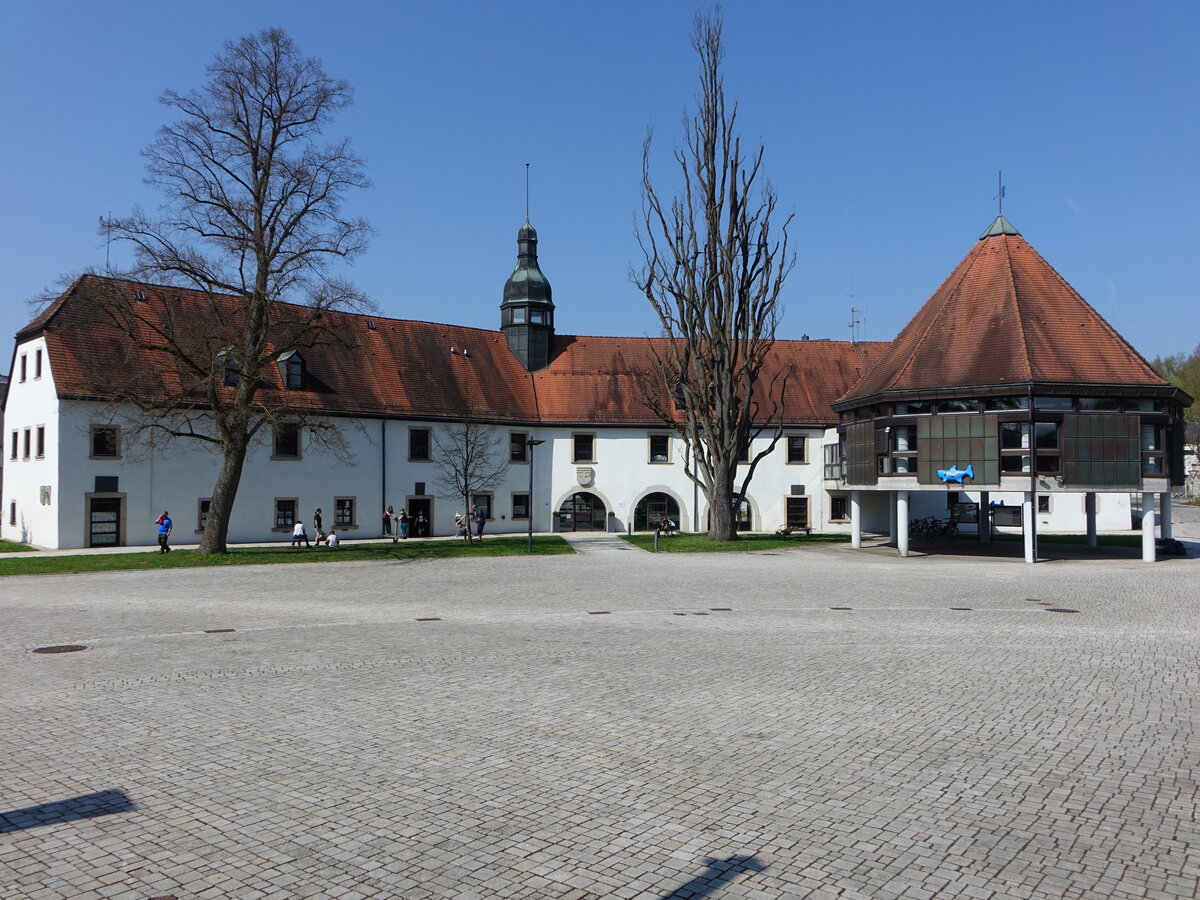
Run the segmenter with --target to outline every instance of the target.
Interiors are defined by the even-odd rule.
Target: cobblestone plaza
[[[0,672],[5,686],[0,733],[0,897],[15,898],[615,898],[1195,898],[1200,891],[1197,795],[1200,595],[1195,543],[1187,560],[1061,560],[1030,566],[1018,559],[913,557],[834,546],[773,554],[650,555],[603,539],[575,557],[301,565],[16,578],[0,580]],[[34,647],[84,644],[82,652],[35,655]]]

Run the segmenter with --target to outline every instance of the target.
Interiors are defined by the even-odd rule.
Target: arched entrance
[[[607,531],[607,513],[604,502],[597,495],[587,492],[578,492],[566,498],[559,510],[559,532],[586,531]]]
[[[744,531],[749,532],[753,530],[753,510],[751,504],[748,500],[743,499],[739,502],[736,515],[735,524],[735,530],[740,532]],[[706,517],[706,528],[711,527],[711,516],[709,513]]]
[[[651,531],[657,529],[663,516],[669,516],[678,527],[680,520],[680,512],[678,502],[668,494],[663,492],[654,492],[647,495],[641,499],[635,508],[634,521],[634,531]]]

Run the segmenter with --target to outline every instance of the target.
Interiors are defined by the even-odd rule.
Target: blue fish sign
[[[974,477],[972,465],[968,465],[965,470],[960,470],[955,463],[951,468],[944,470],[937,470],[937,474],[944,483],[956,482],[962,485],[964,477],[973,479]]]

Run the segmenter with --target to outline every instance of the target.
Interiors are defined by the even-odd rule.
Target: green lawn
[[[726,542],[714,542],[705,534],[679,534],[659,537],[659,552],[740,552],[797,548],[821,544],[848,542],[851,536],[844,534],[823,534],[778,536],[771,534],[750,534],[742,533],[736,541]],[[642,549],[654,552],[654,534],[636,534],[631,536],[622,534],[623,539]]]
[[[500,536],[486,538],[482,544],[459,541],[415,541],[344,545],[334,549],[292,549],[288,544],[275,547],[233,547],[227,554],[219,556],[203,556],[192,550],[175,550],[166,555],[150,548],[131,553],[67,556],[45,556],[14,559],[0,559],[0,576],[13,575],[80,573],[125,570],[138,570],[239,565],[324,563],[359,561],[433,559],[522,555],[528,552],[527,536]],[[535,555],[565,554],[575,552],[562,538],[555,536],[534,536],[533,551]]]
[[[4,540],[0,540],[0,553],[31,551],[35,548],[20,543]]]

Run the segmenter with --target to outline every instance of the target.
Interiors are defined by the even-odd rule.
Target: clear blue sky
[[[0,331],[11,336],[31,315],[24,301],[65,273],[105,264],[97,218],[158,202],[143,184],[141,152],[170,112],[156,101],[162,90],[197,87],[224,40],[277,24],[356,90],[356,103],[329,132],[351,136],[375,184],[351,203],[378,230],[370,248],[349,273],[389,316],[497,328],[502,287],[515,262],[516,233],[524,218],[524,163],[532,163],[532,222],[539,231],[541,264],[553,287],[561,333],[637,335],[658,333],[652,312],[627,279],[639,258],[631,224],[639,204],[640,152],[647,125],[656,127],[655,156],[664,161],[681,137],[680,114],[696,93],[696,63],[687,39],[696,5],[682,2],[354,2],[72,2],[0,0],[0,82],[6,86],[0,262],[7,284],[0,305]],[[997,169],[1008,186],[1004,213],[1061,274],[1147,357],[1192,349],[1200,338],[1197,301],[1200,292],[1200,4],[1189,2],[764,2],[726,2],[727,94],[739,102],[742,136],[766,145],[766,168],[787,210],[795,210],[796,267],[786,285],[782,337],[848,338],[851,305],[866,308],[860,338],[892,339],[994,219]]]

